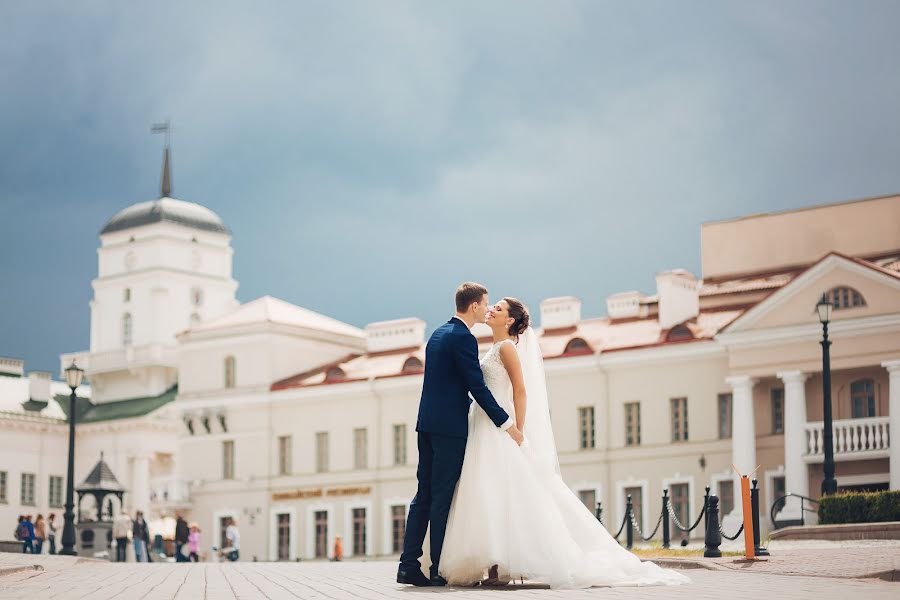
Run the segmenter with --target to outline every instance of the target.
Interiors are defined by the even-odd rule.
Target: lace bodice
[[[504,340],[505,341],[493,345],[484,356],[480,362],[486,384],[500,406],[504,408],[508,413],[512,414],[513,407],[511,394],[512,386],[507,372],[500,355],[500,349],[503,344],[508,343],[512,344],[512,340]]]

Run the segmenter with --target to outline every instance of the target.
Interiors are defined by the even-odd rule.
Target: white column
[[[881,364],[889,371],[889,435],[890,439],[889,458],[889,489],[894,490],[900,489],[900,359],[885,362]]]
[[[132,474],[132,501],[131,499],[132,512],[139,510],[144,513],[145,519],[149,519],[148,511],[150,500],[150,493],[149,489],[150,479],[150,471],[149,466],[150,458],[150,454],[140,454],[133,457]]]
[[[807,450],[807,442],[805,428],[807,422],[805,386],[807,375],[799,371],[787,371],[776,374],[784,383],[785,390],[784,399],[784,458],[785,484],[787,492],[809,496],[809,479],[807,466],[803,458]],[[789,520],[800,520],[802,516],[802,501],[798,498],[789,498],[778,517],[778,521]]]
[[[753,404],[753,387],[756,381],[748,375],[728,377],[725,381],[732,386],[732,462],[742,474],[748,474],[757,467],[756,458],[755,420]],[[734,509],[730,514],[723,517],[722,526],[730,536],[742,522],[742,506],[740,480],[735,474],[734,479]]]

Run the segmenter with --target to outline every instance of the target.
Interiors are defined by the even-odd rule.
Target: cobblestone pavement
[[[31,562],[40,561],[44,570],[27,569],[0,576],[0,599],[127,599],[205,599],[216,600],[269,598],[276,599],[301,598],[311,600],[348,598],[410,600],[435,594],[449,594],[448,600],[490,599],[500,593],[501,597],[556,599],[613,598],[618,599],[639,598],[667,600],[687,599],[696,600],[744,597],[776,597],[782,600],[814,598],[821,600],[855,597],[868,600],[897,599],[900,584],[876,580],[855,580],[697,569],[685,571],[692,580],[690,584],[672,587],[618,588],[596,588],[588,590],[552,590],[535,586],[509,586],[505,588],[415,588],[394,583],[396,563],[384,561],[332,563],[315,562],[289,563],[142,564],[81,561],[59,557],[35,557]],[[0,563],[8,567],[14,562],[5,558],[13,555],[0,555]]]

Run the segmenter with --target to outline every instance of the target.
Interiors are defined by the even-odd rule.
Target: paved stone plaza
[[[696,568],[683,570],[693,581],[686,586],[649,588],[596,588],[588,590],[551,590],[537,586],[509,586],[505,588],[414,588],[394,584],[395,563],[386,561],[332,563],[316,562],[289,563],[143,564],[119,564],[47,556],[7,555],[0,555],[0,599],[128,599],[209,599],[214,600],[268,598],[338,599],[351,598],[409,600],[423,595],[446,594],[453,600],[483,599],[510,593],[517,598],[606,598],[689,599],[758,597],[785,600],[805,598],[856,598],[870,600],[898,598],[900,584],[876,579],[847,579],[838,577],[840,569],[829,574],[819,569],[818,576],[781,574],[767,571],[767,566],[744,567],[741,572],[722,567],[714,569]],[[798,556],[796,571],[815,572],[814,555]],[[892,563],[896,566],[899,555],[895,549],[889,549]],[[884,549],[870,549],[882,556]],[[27,566],[40,563],[40,569]]]

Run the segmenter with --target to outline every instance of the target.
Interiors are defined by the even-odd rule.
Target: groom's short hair
[[[457,312],[465,313],[473,303],[479,302],[488,292],[487,288],[480,284],[472,282],[465,282],[458,287],[455,298]]]

